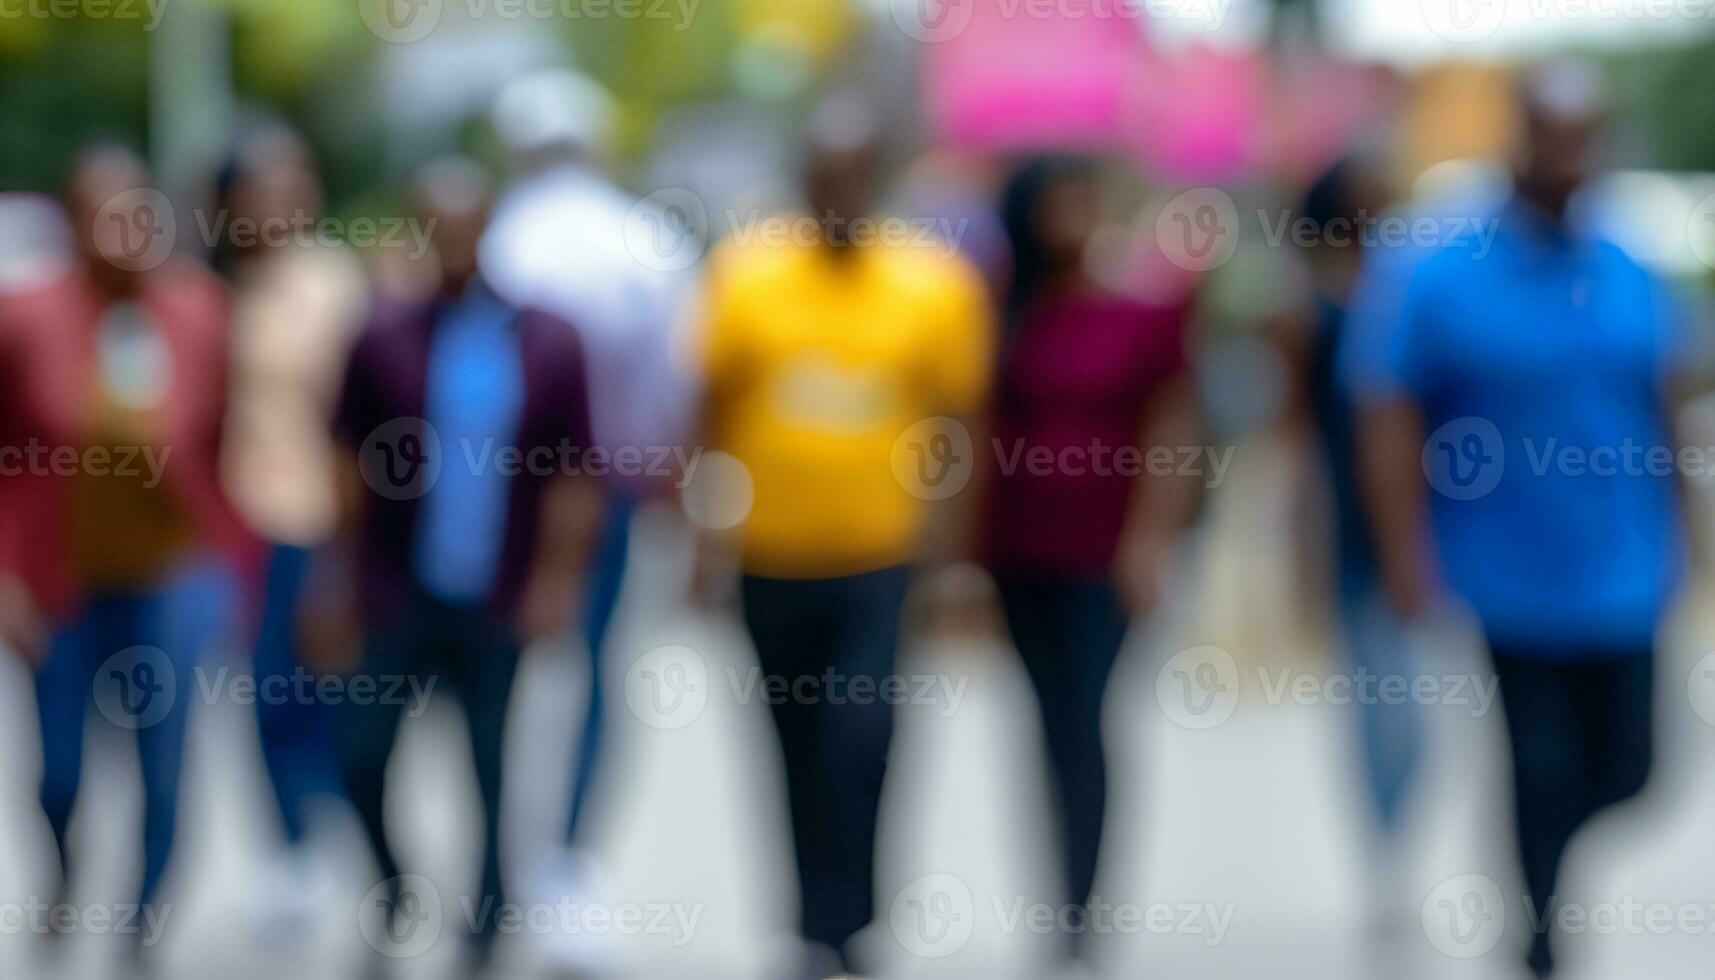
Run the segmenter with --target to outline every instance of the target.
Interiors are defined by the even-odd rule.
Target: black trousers
[[[1063,904],[1081,907],[1093,897],[1107,803],[1107,768],[1103,744],[1101,709],[1108,682],[1129,623],[1114,588],[1106,581],[1003,573],[996,575],[999,594],[1011,635],[1032,681],[1038,701],[1049,760],[1064,870]],[[1081,945],[1079,935],[1066,937],[1073,952]]]
[[[455,695],[464,709],[484,818],[481,882],[469,908],[492,912],[503,902],[499,834],[505,721],[522,647],[512,627],[483,608],[456,607],[419,594],[406,614],[366,637],[360,674],[378,681],[378,697],[351,700],[341,706],[336,731],[346,788],[372,845],[392,906],[400,902],[400,868],[385,821],[386,774],[403,715],[423,709],[402,679],[415,679],[418,692],[432,689],[431,700]],[[497,916],[488,913],[475,922],[471,939],[480,955],[487,954],[497,933]],[[442,909],[448,923],[465,923],[462,903],[447,895]]]
[[[1572,837],[1595,813],[1638,794],[1647,781],[1653,760],[1655,663],[1652,650],[1614,650],[1567,660],[1503,645],[1492,646],[1513,757],[1516,831],[1527,894],[1542,925],[1533,935],[1528,964],[1541,977],[1553,969],[1550,905],[1555,896],[1561,861]]]
[[[867,678],[873,692],[894,672],[901,613],[910,577],[907,568],[899,567],[847,577],[803,580],[745,576],[741,586],[742,609],[765,677],[786,680],[785,696],[769,698],[783,754],[802,908],[801,935],[838,951],[871,920],[874,902],[874,855],[878,811],[893,728],[893,707],[884,697],[844,697],[854,679]],[[836,678],[839,687],[799,680]]]

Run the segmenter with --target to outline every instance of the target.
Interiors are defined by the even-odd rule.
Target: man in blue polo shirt
[[[1602,83],[1589,66],[1564,61],[1533,70],[1521,85],[1524,145],[1514,170],[1514,192],[1477,231],[1450,241],[1415,262],[1391,301],[1376,303],[1353,326],[1386,353],[1360,361],[1350,380],[1364,412],[1370,508],[1387,591],[1406,615],[1422,612],[1443,585],[1473,610],[1487,636],[1501,687],[1514,759],[1517,830],[1527,892],[1539,917],[1547,914],[1562,854],[1573,835],[1595,813],[1640,791],[1652,762],[1655,631],[1680,577],[1682,533],[1670,416],[1671,369],[1682,361],[1682,317],[1666,286],[1615,247],[1582,234],[1568,212],[1603,122]],[[1528,964],[1537,977],[1553,972],[1547,925],[1533,934]]]

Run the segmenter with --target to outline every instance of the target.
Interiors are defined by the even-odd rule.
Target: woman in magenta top
[[[1194,395],[1184,356],[1184,306],[1153,305],[1106,288],[1087,274],[1083,255],[1102,214],[1097,163],[1081,158],[1047,158],[1024,165],[1006,187],[1002,208],[1015,256],[992,428],[995,452],[980,543],[997,584],[1006,622],[1038,694],[1062,828],[1068,906],[1083,907],[1092,896],[1107,795],[1100,713],[1105,687],[1132,615],[1148,611],[1156,601],[1160,569],[1174,535],[1194,507],[1202,481],[1178,471],[1186,451],[1199,445]],[[1080,929],[1067,936],[1067,956],[1078,958]]]

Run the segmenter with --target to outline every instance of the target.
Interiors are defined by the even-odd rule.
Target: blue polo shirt
[[[1353,329],[1370,354],[1349,359],[1354,393],[1362,403],[1406,397],[1422,408],[1427,439],[1422,451],[1434,541],[1446,583],[1474,609],[1493,645],[1535,656],[1567,660],[1647,650],[1682,567],[1676,448],[1669,428],[1669,374],[1682,361],[1685,319],[1669,288],[1613,245],[1564,230],[1516,200],[1491,214],[1487,244],[1474,232],[1429,250],[1409,264],[1379,262],[1366,298],[1354,311]]]

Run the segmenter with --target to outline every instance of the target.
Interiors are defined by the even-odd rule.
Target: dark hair
[[[1100,169],[1096,159],[1080,155],[1058,154],[1035,157],[1021,164],[1008,179],[1001,196],[1001,219],[1012,253],[1012,276],[1004,304],[1005,328],[1012,331],[1030,303],[1034,301],[1049,271],[1037,227],[1040,209],[1050,190],[1060,183],[1093,180]]]
[[[233,196],[244,182],[253,178],[262,167],[282,157],[293,157],[304,166],[314,169],[314,157],[308,143],[300,133],[285,121],[270,117],[259,117],[244,122],[213,175],[212,188],[218,207],[231,208]],[[227,235],[215,243],[210,262],[217,272],[229,276],[237,260],[238,250]]]
[[[1336,219],[1349,218],[1354,207],[1352,196],[1356,167],[1350,157],[1342,157],[1323,171],[1310,183],[1300,204],[1300,215],[1311,222],[1319,232]]]

